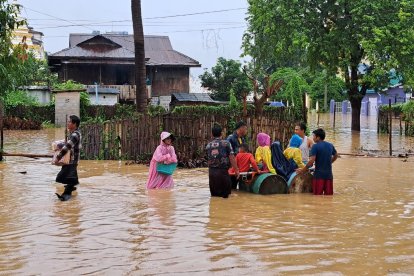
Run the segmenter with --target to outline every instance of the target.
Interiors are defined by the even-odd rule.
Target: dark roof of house
[[[67,59],[71,58],[86,59],[108,59],[129,60],[133,64],[135,56],[133,35],[113,33],[107,34],[70,34],[69,41],[69,47],[53,54],[49,55],[49,59]],[[199,67],[202,65],[197,61],[173,49],[168,36],[156,36],[148,35],[144,37],[146,65],[158,65]]]
[[[211,98],[208,93],[173,93],[171,94],[171,98],[172,102],[174,100],[181,102],[209,102],[214,103],[216,102],[212,99]]]

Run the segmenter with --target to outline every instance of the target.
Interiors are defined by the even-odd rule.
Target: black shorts
[[[231,192],[232,185],[230,177],[228,173],[228,169],[214,168],[209,168],[209,184],[211,196],[226,197],[228,197]]]
[[[66,184],[75,185],[79,184],[77,170],[77,164],[70,164],[68,165],[64,165],[61,170],[58,174],[56,178],[56,182]]]

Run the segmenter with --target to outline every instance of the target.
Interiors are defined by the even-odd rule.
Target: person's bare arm
[[[308,163],[305,166],[305,167],[297,169],[296,172],[299,174],[303,173],[309,169],[309,168],[313,166],[314,162],[315,162],[316,156],[311,156],[309,159]]]
[[[233,154],[230,154],[229,158],[231,165],[233,168],[235,172],[235,176],[238,178],[239,174],[239,169],[236,162],[235,158]]]
[[[314,144],[314,143],[313,139],[312,139],[308,137],[307,142],[309,150]]]

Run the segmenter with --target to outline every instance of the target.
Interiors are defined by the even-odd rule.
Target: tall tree
[[[11,73],[19,62],[18,55],[19,49],[13,50],[11,39],[14,28],[15,30],[22,22],[18,20],[19,5],[9,4],[7,0],[0,0],[0,98],[4,96],[6,92],[13,88],[15,81]]]
[[[287,0],[249,0],[248,22],[249,26],[244,36],[243,46],[245,54],[253,57],[259,65],[273,59],[284,61],[289,60],[290,56],[297,51],[304,51],[306,57],[305,62],[313,68],[321,66],[331,75],[342,74],[352,108],[352,130],[360,131],[360,118],[361,102],[368,88],[381,88],[388,85],[390,70],[395,69],[403,77],[406,84],[413,84],[414,50],[414,0],[380,0],[360,1],[338,0],[299,0],[295,1]],[[362,63],[366,63],[366,70],[361,70]]]
[[[136,106],[138,112],[144,112],[147,107],[147,101],[146,78],[145,53],[144,42],[144,35],[142,19],[141,6],[141,0],[131,0],[132,19],[133,25],[134,38],[135,60],[135,74],[136,96]]]
[[[199,77],[201,81],[201,86],[206,88],[212,92],[212,96],[215,100],[219,100],[228,101],[230,96],[230,92],[233,91],[235,97],[239,100],[243,98],[244,94],[248,94],[251,90],[251,85],[248,78],[243,72],[241,67],[241,63],[235,60],[219,57],[217,61],[216,65],[211,68],[211,73],[210,71],[206,71],[201,75]]]

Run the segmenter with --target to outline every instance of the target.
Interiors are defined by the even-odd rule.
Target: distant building
[[[391,99],[391,104],[405,103],[412,97],[412,93],[404,90],[403,86],[399,83],[396,83],[387,88],[380,91],[377,91],[373,89],[368,89],[366,93],[361,102],[361,115],[372,115],[374,116],[378,114],[378,110],[381,105],[388,105]],[[334,107],[335,101],[331,99],[330,110],[331,113],[336,112],[347,113],[351,113],[351,105],[349,101],[344,101],[341,103],[337,103]]]
[[[93,105],[114,105],[118,103],[118,99],[120,93],[118,89],[111,88],[97,87],[88,87],[87,91],[89,95],[90,103]]]
[[[120,101],[135,101],[135,77],[134,72],[135,60],[133,35],[124,32],[100,34],[98,31],[91,34],[70,34],[69,41],[69,47],[48,56],[48,62],[53,72],[57,72],[60,80],[65,81],[70,79],[86,85],[97,85],[118,89],[120,93]],[[144,36],[145,42],[145,50],[147,86],[151,92],[151,97],[169,96],[175,92],[182,92],[189,93],[190,89],[189,79],[190,67],[201,67],[199,62],[173,49],[168,36],[149,36]]]
[[[27,45],[27,51],[32,52],[35,58],[41,60],[45,59],[45,53],[43,43],[43,33],[35,30],[31,27],[26,24],[23,24],[13,31],[12,36],[12,44],[16,46],[17,45],[23,45],[23,44]],[[22,6],[15,0],[14,0],[14,5]],[[19,14],[18,19],[21,20],[26,20]]]
[[[174,109],[174,107],[179,106],[183,106],[183,105],[187,106],[196,105],[217,105],[221,104],[220,102],[216,101],[213,100],[208,93],[172,93],[171,97],[170,110]]]

